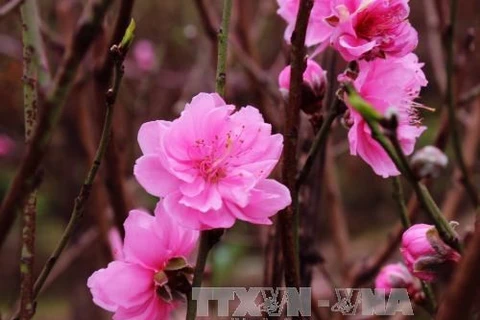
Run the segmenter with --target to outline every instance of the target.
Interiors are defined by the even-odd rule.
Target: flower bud
[[[138,68],[142,71],[146,72],[150,72],[154,71],[157,66],[157,59],[154,46],[151,41],[145,40],[139,40],[135,45],[133,49],[133,56]]]
[[[412,298],[416,299],[420,299],[422,295],[422,291],[420,281],[412,275],[404,264],[400,263],[390,264],[383,267],[380,271],[375,280],[375,288],[380,289],[384,289],[386,293],[390,293],[391,290],[395,288],[403,288],[407,289],[408,293]]]
[[[446,155],[440,150],[434,146],[425,146],[425,147],[415,152],[411,159],[411,166],[418,178],[434,178],[439,176],[442,170],[446,168],[448,164],[448,159]]]
[[[461,258],[460,254],[443,242],[437,230],[434,226],[426,224],[415,224],[404,232],[402,238],[402,242],[400,250],[407,266],[411,273],[420,279],[427,281],[433,281],[442,275],[451,271],[451,270]]]
[[[325,94],[327,81],[326,76],[326,72],[314,60],[307,59],[306,64],[306,68],[303,74],[302,95],[302,100],[301,109],[307,114],[312,114],[318,111],[321,107],[322,101]],[[289,91],[291,74],[291,66],[287,66],[281,72],[278,78],[280,90],[284,98],[287,100]]]

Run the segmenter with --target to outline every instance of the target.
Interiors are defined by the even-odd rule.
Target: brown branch
[[[459,264],[454,274],[453,279],[449,286],[444,299],[440,305],[438,313],[437,320],[466,319],[470,319],[470,313],[475,300],[478,296],[480,285],[480,227],[477,225],[473,236],[470,241],[462,259]]]
[[[298,287],[300,282],[299,277],[297,244],[298,242],[298,222],[295,211],[297,206],[296,176],[297,168],[297,145],[298,137],[299,115],[302,98],[302,89],[303,75],[306,65],[305,57],[306,53],[305,46],[305,40],[308,23],[313,4],[313,0],[301,0],[298,12],[294,31],[291,38],[291,79],[289,93],[288,105],[286,111],[284,126],[284,138],[285,136],[283,155],[282,177],[283,183],[289,188],[292,199],[292,204],[280,212],[277,221],[280,224],[283,254],[285,266],[285,282],[287,287]]]
[[[0,208],[0,246],[2,245],[12,226],[15,219],[17,208],[23,206],[26,197],[35,187],[38,183],[38,170],[48,150],[48,146],[55,127],[59,119],[66,99],[79,66],[99,30],[105,14],[113,0],[92,0],[84,11],[70,45],[63,58],[57,73],[54,78],[51,86],[47,93],[42,109],[42,113],[39,118],[30,144],[27,148],[26,153],[4,199]]]

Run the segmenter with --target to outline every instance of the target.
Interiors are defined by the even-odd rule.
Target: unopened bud
[[[306,62],[306,68],[303,74],[302,97],[301,109],[307,114],[313,114],[319,111],[322,105],[322,101],[325,95],[326,88],[327,84],[326,73],[315,61],[308,59]],[[287,100],[289,91],[291,75],[291,66],[287,66],[281,72],[278,80],[281,93],[285,100]]]
[[[426,224],[415,224],[404,232],[402,238],[402,242],[400,250],[407,266],[411,273],[420,279],[427,281],[434,281],[440,276],[446,274],[451,273],[452,269],[461,258],[460,254],[443,242],[437,230],[434,226]]]
[[[416,175],[420,178],[433,178],[438,177],[443,170],[447,167],[448,163],[448,159],[446,155],[439,149],[433,146],[427,146],[415,152],[411,159],[411,164],[412,168]]]

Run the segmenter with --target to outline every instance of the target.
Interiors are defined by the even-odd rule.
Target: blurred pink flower
[[[405,262],[410,271],[417,277],[426,281],[433,281],[443,272],[448,271],[448,268],[457,263],[461,258],[460,254],[443,242],[434,226],[426,224],[415,224],[404,232],[402,237],[401,252]]]
[[[0,157],[6,156],[7,155],[11,153],[14,147],[14,143],[12,139],[5,135],[0,135]]]
[[[386,293],[390,293],[392,289],[397,288],[404,288],[408,290],[409,295],[413,298],[421,294],[422,289],[419,280],[414,277],[409,271],[406,266],[401,263],[397,263],[395,264],[390,264],[383,267],[380,271],[375,280],[375,288],[380,289],[384,289]]]
[[[88,280],[87,284],[91,291],[94,303],[107,310],[115,313],[113,319],[117,320],[138,319],[136,320],[168,319],[170,313],[175,306],[174,302],[163,299],[158,293],[163,288],[170,285],[169,279],[163,271],[171,260],[181,257],[185,257],[194,249],[198,236],[198,232],[182,228],[171,219],[169,215],[165,214],[161,201],[155,210],[155,217],[139,210],[132,210],[125,222],[125,238],[123,250],[123,258],[109,263],[107,268],[101,269],[93,273]]]
[[[291,203],[289,190],[278,182],[267,178],[279,160],[283,145],[283,137],[278,134],[271,135],[271,125],[266,123],[256,108],[250,106],[244,107],[235,113],[235,106],[226,104],[218,94],[200,93],[187,105],[179,118],[173,121],[154,121],[143,124],[139,131],[138,139],[143,155],[136,163],[134,173],[139,183],[152,195],[163,197],[166,211],[185,227],[197,229],[230,228],[237,219],[259,224],[271,224],[270,217]]]
[[[421,106],[413,102],[418,96],[422,87],[427,84],[422,68],[423,64],[419,63],[416,55],[412,53],[400,58],[379,59],[369,62],[363,60],[359,62],[359,73],[357,78],[353,80],[353,85],[362,97],[371,104],[378,111],[384,115],[388,112],[392,112],[396,114],[398,121],[397,135],[404,153],[408,155],[413,152],[416,140],[427,127],[421,126],[417,108]],[[400,174],[395,165],[381,146],[372,137],[368,126],[360,114],[350,107],[350,118],[348,122],[353,123],[348,135],[351,154],[359,156],[372,167],[375,173],[385,178]],[[338,78],[343,81],[349,76],[345,74]]]
[[[313,7],[307,31],[306,45],[310,46],[328,41],[347,61],[357,60],[362,58],[371,59],[378,57],[392,56],[401,57],[413,51],[418,44],[418,34],[408,21],[409,11],[408,0],[316,0]],[[280,8],[277,12],[289,23],[285,32],[285,38],[289,42],[294,26],[300,0],[278,0]]]
[[[150,72],[154,71],[157,65],[157,59],[154,46],[152,42],[148,40],[140,40],[135,43],[133,50],[133,56],[138,68],[145,72]]]

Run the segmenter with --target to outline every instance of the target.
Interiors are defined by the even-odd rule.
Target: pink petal
[[[170,215],[166,211],[164,205],[164,201],[160,201],[155,208],[155,231],[162,239],[164,247],[168,249],[170,258],[179,256],[186,257],[190,254],[195,247],[199,236],[199,232],[194,230],[184,228]]]
[[[186,228],[197,230],[203,230],[219,228],[230,228],[235,223],[235,219],[228,211],[223,208],[217,211],[211,210],[207,212],[202,212],[186,206],[180,203],[180,200],[182,196],[180,192],[176,192],[168,195],[163,201],[166,212],[178,222],[178,223]]]
[[[174,308],[174,305],[166,302],[153,295],[151,299],[144,304],[138,307],[126,309],[120,307],[113,317],[114,320],[150,320],[159,319],[157,320],[169,319],[169,315]]]
[[[154,283],[153,281],[154,271],[146,269],[138,265],[120,261],[113,261],[105,269],[101,269],[93,273],[88,279],[87,284],[91,291],[94,303],[109,311],[116,311],[118,307],[127,308],[131,308],[143,304],[150,299],[154,292]]]
[[[168,121],[160,121],[153,121],[144,123],[140,128],[138,134],[138,142],[143,154],[158,153],[162,151],[163,137],[165,133],[172,123]]]
[[[124,224],[125,228],[125,238],[124,249],[125,259],[130,262],[140,264],[146,268],[157,271],[161,269],[170,257],[168,248],[165,239],[157,234],[156,223],[155,218],[151,215],[145,212],[138,210],[131,210]]]
[[[159,155],[145,155],[138,159],[137,160],[134,169],[134,175],[141,186],[149,193],[155,196],[163,197],[177,188],[180,181],[164,167]]]
[[[279,211],[291,204],[291,198],[290,191],[283,184],[271,179],[266,179],[259,182],[255,188],[251,192],[249,204],[243,209],[237,207],[238,211],[232,208],[232,213],[239,219],[257,224],[271,224],[269,217],[273,216]]]

